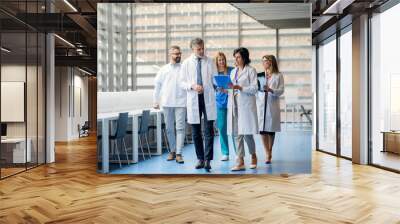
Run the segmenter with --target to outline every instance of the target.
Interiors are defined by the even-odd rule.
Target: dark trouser
[[[192,134],[194,142],[196,153],[198,160],[212,160],[213,158],[213,143],[214,133],[213,120],[208,121],[207,118],[205,105],[204,100],[204,96],[203,94],[199,94],[198,96],[200,120],[200,124],[192,124]],[[203,113],[204,119],[204,130],[205,146],[205,150],[204,148],[202,135],[201,124],[201,117]]]

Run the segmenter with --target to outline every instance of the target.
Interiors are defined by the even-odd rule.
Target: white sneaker
[[[221,159],[221,161],[229,161],[229,156],[225,155],[223,155]]]

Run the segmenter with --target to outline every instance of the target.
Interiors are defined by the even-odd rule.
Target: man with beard
[[[157,74],[155,80],[155,86],[153,99],[154,103],[154,108],[158,109],[158,108],[162,107],[165,121],[168,141],[171,150],[167,159],[169,161],[176,160],[177,163],[184,163],[182,153],[182,149],[184,145],[185,133],[186,105],[186,91],[179,87],[179,79],[181,64],[180,65],[181,57],[180,46],[171,46],[169,50],[170,63],[167,64],[162,67]],[[175,130],[174,124],[176,124],[176,138],[175,135]]]

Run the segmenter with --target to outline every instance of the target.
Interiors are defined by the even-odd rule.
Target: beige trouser
[[[245,156],[244,143],[245,140],[250,154],[252,155],[255,154],[255,142],[253,136],[254,135],[238,135],[238,114],[237,99],[237,95],[234,95],[234,102],[233,119],[232,123],[233,133],[235,141],[236,149],[236,153],[237,157],[242,158]]]

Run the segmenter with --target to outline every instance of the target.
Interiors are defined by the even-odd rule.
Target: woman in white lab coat
[[[281,131],[281,120],[280,97],[284,92],[284,80],[283,76],[279,71],[277,63],[275,56],[271,55],[266,55],[262,57],[264,72],[258,74],[258,83],[259,91],[257,95],[258,116],[260,133],[265,152],[266,152],[266,164],[270,164],[272,157],[272,150],[275,138],[275,133]]]
[[[251,158],[251,163],[250,168],[254,170],[257,166],[256,148],[253,135],[258,133],[257,112],[256,98],[257,90],[257,74],[255,68],[250,66],[249,51],[245,48],[239,48],[234,51],[235,60],[237,67],[231,71],[232,88],[229,92],[228,103],[228,134],[234,136],[236,145],[237,164],[230,170],[235,171],[245,170],[244,159],[245,154],[244,147],[244,141],[246,141]]]

